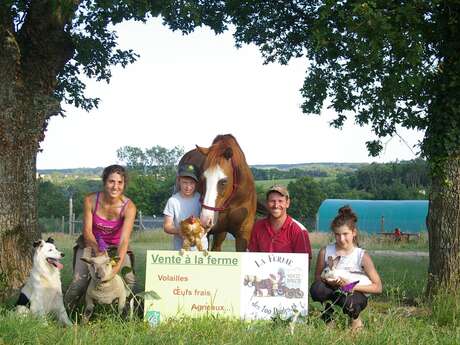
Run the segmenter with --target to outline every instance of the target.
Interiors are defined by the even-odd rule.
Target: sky
[[[264,65],[257,47],[251,45],[236,49],[230,32],[218,36],[206,28],[200,28],[188,36],[170,30],[157,19],[152,19],[146,24],[129,22],[116,26],[120,46],[124,49],[132,49],[141,55],[138,61],[124,68],[112,67],[113,76],[109,84],[88,80],[87,95],[101,98],[100,108],[87,112],[64,104],[67,117],[54,116],[50,121],[37,161],[37,169],[56,169],[105,166],[119,162],[116,156],[117,148],[129,145],[144,149],[157,145],[169,148],[181,145],[186,152],[197,145],[208,147],[216,135],[231,133],[236,137],[250,165],[263,164],[286,164],[320,162],[386,162],[416,158],[418,148],[414,146],[423,138],[423,133],[401,129],[399,133],[403,140],[397,137],[384,139],[385,149],[379,157],[368,157],[365,141],[376,139],[369,127],[358,127],[350,118],[342,130],[330,127],[329,123],[335,116],[332,111],[324,109],[320,116],[303,114],[300,108],[302,98],[299,90],[302,86],[307,66],[306,59],[294,59],[286,66],[275,64]]]

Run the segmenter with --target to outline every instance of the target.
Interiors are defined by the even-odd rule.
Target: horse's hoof
[[[208,256],[209,254],[207,250],[203,250],[203,254],[204,256]]]

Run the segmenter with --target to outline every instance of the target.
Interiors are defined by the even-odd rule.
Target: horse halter
[[[204,198],[205,197],[201,196],[200,200],[202,207],[202,208],[218,212],[226,210],[235,194],[238,186],[237,179],[237,169],[233,160],[233,159],[230,158],[233,172],[233,180],[232,189],[231,193],[227,199],[226,199],[221,207],[212,207],[204,204]]]

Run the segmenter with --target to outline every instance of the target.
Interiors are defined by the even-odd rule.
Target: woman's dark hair
[[[120,165],[116,165],[111,165],[106,167],[103,171],[102,176],[103,183],[105,184],[108,178],[111,174],[116,173],[123,177],[124,183],[126,188],[128,181],[128,176],[126,171],[124,167]]]
[[[358,230],[356,224],[358,220],[358,218],[349,205],[345,205],[338,210],[338,214],[334,219],[331,224],[331,230],[334,231],[335,229],[345,225],[349,227],[351,230],[355,230],[356,231],[356,235],[354,239],[355,244],[358,245]]]

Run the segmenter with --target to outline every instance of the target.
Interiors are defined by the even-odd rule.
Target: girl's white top
[[[362,264],[362,260],[365,250],[356,246],[351,253],[345,256],[342,255],[337,265],[333,270],[337,272],[337,275],[350,281],[359,281],[358,285],[368,285],[372,283],[364,271]],[[335,242],[326,246],[325,251],[325,258],[326,267],[328,262],[327,258],[331,255],[334,259],[337,256],[336,251],[336,247]]]

